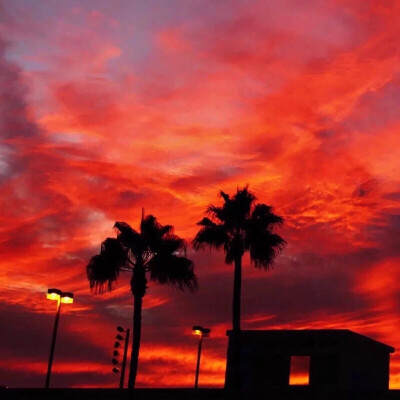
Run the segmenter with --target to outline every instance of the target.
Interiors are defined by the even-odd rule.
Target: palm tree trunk
[[[131,355],[130,366],[129,378],[128,383],[128,389],[133,390],[135,386],[136,379],[138,366],[139,353],[141,338],[141,323],[142,305],[143,297],[140,293],[139,295],[134,295],[134,302],[133,325],[133,335]]]
[[[241,288],[242,262],[242,258],[243,257],[239,256],[235,258],[234,265],[234,284],[233,293],[232,316],[232,321],[233,331],[237,333],[240,332],[241,308]]]
[[[134,298],[133,323],[133,332],[132,345],[128,386],[128,390],[133,390],[135,387],[136,378],[138,366],[139,353],[141,338],[142,307],[143,299],[147,287],[147,283],[145,274],[145,270],[141,259],[138,258],[134,267],[130,284],[132,293]]]

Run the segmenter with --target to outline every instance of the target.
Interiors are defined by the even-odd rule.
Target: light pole
[[[124,381],[126,365],[127,357],[127,353],[129,341],[130,328],[125,330],[120,326],[118,326],[117,331],[121,333],[125,333],[125,339],[121,334],[117,334],[116,338],[117,340],[114,345],[114,349],[116,349],[120,347],[121,345],[119,341],[125,341],[123,357],[121,369],[115,367],[111,370],[115,373],[121,372],[119,388],[122,389],[124,385]],[[113,352],[113,356],[116,357],[120,355],[118,351],[119,350],[114,350]],[[116,365],[120,362],[115,358],[113,358],[112,361],[113,365]]]
[[[202,326],[193,326],[193,335],[195,335],[199,336],[198,350],[197,359],[196,369],[195,382],[194,388],[197,389],[198,387],[198,383],[200,366],[200,362],[202,346],[202,341],[203,337],[209,337],[211,329],[207,328],[203,328]]]
[[[46,378],[45,388],[48,389],[50,384],[51,371],[52,367],[56,338],[58,327],[58,323],[60,315],[61,307],[61,303],[69,304],[73,303],[73,299],[74,295],[70,292],[62,292],[61,290],[52,288],[54,289],[48,289],[47,295],[47,299],[57,301],[57,310],[54,324],[52,340]]]

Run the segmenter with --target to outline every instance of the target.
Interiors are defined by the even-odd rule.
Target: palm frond
[[[101,245],[101,250],[99,254],[92,257],[89,262],[86,269],[90,287],[95,293],[102,293],[106,291],[111,291],[114,283],[117,279],[120,271],[126,267],[127,261],[127,253],[120,243],[117,239],[107,238]]]
[[[225,251],[225,264],[230,265],[234,263],[235,259],[235,257],[236,253],[235,253],[234,249],[230,248],[227,246],[224,247]]]
[[[230,218],[238,221],[242,221],[246,219],[249,215],[256,197],[249,191],[247,186],[242,189],[237,189],[237,193],[234,196],[229,203],[226,204],[227,208],[229,205],[229,214]]]
[[[256,268],[265,269],[270,269],[273,265],[275,259],[277,255],[281,254],[286,246],[286,241],[281,237],[277,234],[264,230],[257,235],[253,237],[249,245],[250,255],[250,259]]]
[[[234,262],[236,258],[240,257],[240,259],[243,255],[245,250],[244,243],[244,239],[240,233],[236,233],[231,239],[224,244],[224,250],[226,254],[225,259],[225,263],[229,265],[233,263]]]
[[[145,242],[147,247],[152,251],[156,251],[158,244],[162,239],[162,238],[165,233],[163,229],[164,228],[157,220],[153,215],[148,215],[141,221],[140,230],[140,234]],[[165,226],[170,230],[170,226]]]
[[[156,281],[161,284],[167,284],[175,288],[182,290],[186,288],[193,292],[197,287],[197,280],[195,275],[193,262],[185,257],[181,257],[173,254],[167,255],[158,254],[151,259],[148,264],[148,267],[150,271],[150,281]]]
[[[217,219],[226,225],[228,229],[234,229],[239,227],[249,216],[254,202],[256,198],[251,192],[249,192],[247,186],[242,189],[238,189],[236,194],[232,197],[221,191],[220,194],[224,199],[224,204],[220,207],[215,206],[212,204],[207,207],[206,212],[209,215],[214,219]]]
[[[196,235],[192,242],[194,249],[196,250],[208,248],[213,249],[211,248],[219,249],[225,245],[229,240],[229,235],[226,230],[224,225],[213,224],[204,226],[200,230]]]
[[[273,208],[265,204],[257,204],[254,208],[251,214],[251,220],[264,227],[264,229],[269,229],[273,227],[273,225],[279,225],[283,224],[283,218],[273,213]]]
[[[185,257],[186,255],[186,250],[187,246],[185,240],[175,235],[168,235],[165,237],[160,241],[159,242],[157,246],[157,254],[175,254],[179,253],[184,255]]]
[[[147,252],[145,267],[150,274],[150,280],[159,282],[161,284],[167,284],[180,289],[188,288],[190,290],[195,290],[197,283],[193,270],[193,262],[186,258],[186,242],[178,236],[173,233],[173,225],[161,225],[154,216],[150,215],[142,220],[141,227],[141,235],[146,242]]]
[[[160,227],[162,236],[167,235],[172,235],[174,231],[174,227],[171,225],[165,225]]]
[[[230,200],[230,196],[221,190],[219,193],[219,195],[223,198],[225,202],[228,202]]]
[[[186,245],[184,241],[177,236],[173,234],[174,229],[172,225],[161,225],[154,216],[150,215],[142,220],[141,227],[141,235],[145,242],[149,255],[162,252],[172,253],[180,250],[185,253],[186,249]]]
[[[223,222],[226,220],[224,207],[219,207],[215,206],[212,204],[211,204],[207,207],[206,212],[206,214],[211,216],[212,219],[217,219],[222,222]]]
[[[141,222],[140,229],[142,234],[145,233],[151,234],[155,232],[159,232],[160,231],[162,227],[158,222],[156,218],[152,215],[147,215]]]
[[[127,248],[131,249],[134,254],[140,251],[143,246],[142,240],[139,233],[135,230],[128,224],[124,222],[120,222],[116,221],[114,227],[117,232],[117,239]]]
[[[197,225],[208,226],[216,226],[217,224],[209,219],[210,218],[204,217],[201,221],[197,222]]]

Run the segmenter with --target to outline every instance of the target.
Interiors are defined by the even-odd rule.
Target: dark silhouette
[[[206,211],[212,218],[204,217],[198,224],[202,227],[192,242],[195,250],[208,248],[217,250],[222,248],[226,254],[225,263],[230,264],[234,263],[234,281],[232,311],[233,342],[232,363],[235,368],[231,375],[234,385],[229,386],[231,390],[238,393],[241,391],[240,354],[240,334],[242,258],[245,252],[249,250],[251,263],[257,268],[268,270],[271,267],[276,256],[282,252],[287,243],[277,234],[272,232],[275,225],[283,224],[283,218],[274,214],[271,206],[263,204],[255,204],[256,197],[246,187],[239,189],[232,197],[220,190],[220,196],[225,200],[221,208],[211,204]]]
[[[226,254],[225,263],[230,264],[234,263],[234,283],[232,313],[232,325],[233,331],[240,331],[241,278],[242,258],[246,251],[250,251],[250,259],[256,268],[267,270],[271,267],[276,256],[282,252],[286,244],[285,240],[272,231],[275,225],[283,224],[283,218],[274,214],[271,206],[263,204],[255,204],[256,197],[245,187],[241,189],[237,189],[237,193],[232,197],[220,190],[220,196],[225,200],[221,208],[211,204],[207,209],[207,213],[212,219],[205,217],[198,224],[202,227],[192,242],[195,250],[210,248],[218,249],[223,248]]]
[[[117,341],[115,342],[114,347],[113,355],[114,357],[111,361],[114,365],[119,364],[119,360],[115,357],[122,355],[116,349],[121,347],[120,341],[124,341],[124,348],[123,352],[121,369],[119,368],[112,368],[112,371],[117,374],[120,373],[120,377],[119,388],[122,389],[124,388],[126,364],[127,358],[127,354],[129,343],[130,333],[130,329],[125,329],[118,325],[117,330],[119,332],[116,336]]]
[[[374,393],[387,391],[389,383],[389,368],[390,354],[394,352],[395,348],[349,330],[339,329],[326,329],[322,330],[241,330],[241,363],[247,367],[242,370],[242,390],[259,394],[250,398],[265,398],[267,393],[276,392],[283,393],[295,390],[305,391],[309,389],[315,392],[325,393],[317,398],[326,398],[326,394],[333,393],[365,392]],[[229,331],[228,358],[226,377],[226,386],[236,384],[232,379],[232,373],[236,373],[235,366],[230,363],[230,355],[233,350],[231,331]],[[296,371],[296,359],[308,359],[300,371]],[[299,383],[297,372],[302,378]]]
[[[141,334],[141,318],[143,297],[146,292],[148,281],[145,274],[148,274],[150,281],[155,281],[161,284],[167,284],[182,290],[187,287],[192,292],[197,286],[197,281],[193,269],[193,262],[186,257],[186,244],[184,240],[173,234],[173,228],[170,224],[163,226],[157,222],[156,218],[151,215],[144,217],[143,212],[139,233],[125,222],[116,222],[114,226],[117,232],[117,238],[107,238],[101,245],[101,253],[92,257],[87,267],[87,276],[92,290],[96,293],[100,293],[111,290],[121,271],[127,271],[132,273],[130,284],[134,300],[133,323],[133,337],[128,389],[133,389],[135,385],[138,363]]]

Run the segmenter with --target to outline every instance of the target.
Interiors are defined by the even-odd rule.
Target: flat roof
[[[347,329],[310,329],[288,330],[282,330],[275,329],[271,330],[241,330],[241,336],[251,338],[256,340],[259,339],[267,339],[279,342],[283,344],[282,342],[289,341],[299,342],[298,345],[307,346],[311,339],[326,340],[344,339],[346,341],[352,341],[369,345],[379,348],[389,353],[394,353],[395,351],[394,347],[388,345]],[[232,330],[228,330],[226,335],[231,336],[233,332]]]

